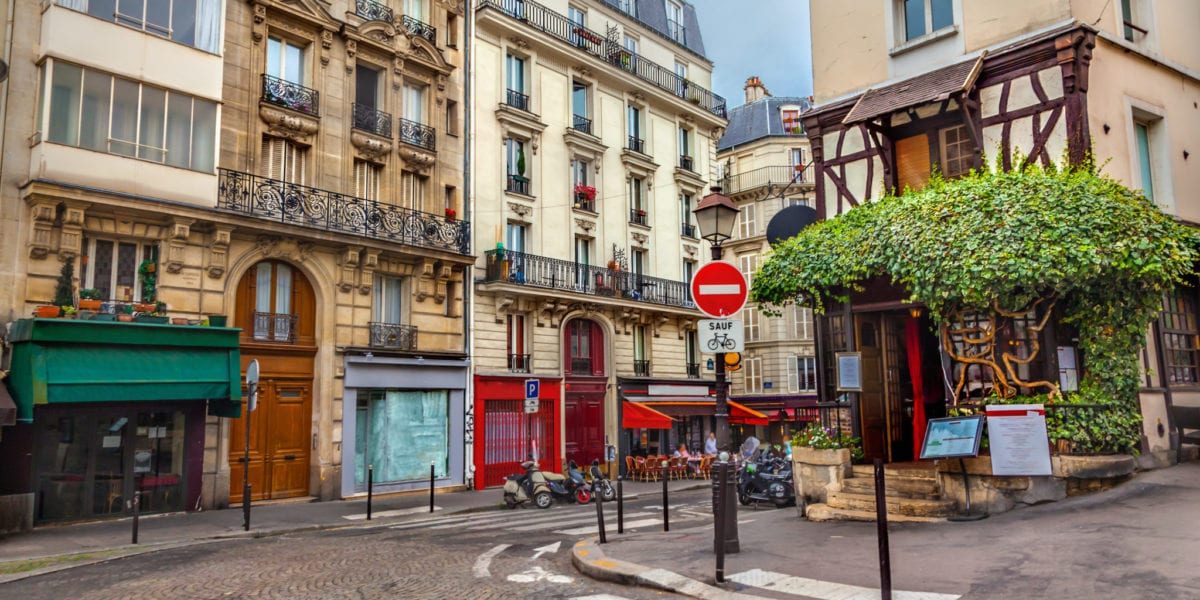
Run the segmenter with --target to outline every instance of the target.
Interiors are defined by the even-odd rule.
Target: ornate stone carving
[[[327,66],[330,60],[330,51],[333,40],[333,31],[331,30],[325,29],[321,31],[321,44],[322,50],[320,53],[320,61],[323,66]]]
[[[319,125],[316,119],[291,113],[285,110],[270,105],[260,104],[259,116],[267,126],[268,133],[275,136],[282,137],[306,144],[310,136],[317,132]]]
[[[694,245],[683,243],[683,248],[686,254],[690,257],[695,257],[698,253],[698,247]]]
[[[226,225],[216,225],[208,243],[205,269],[208,276],[216,280],[223,276],[227,268],[228,248],[230,244],[233,227]]]
[[[419,151],[409,147],[405,146],[400,148],[399,154],[405,165],[411,170],[421,174],[427,174],[428,170],[436,163],[436,156],[431,153]]]
[[[170,273],[179,273],[184,266],[186,254],[187,241],[190,236],[190,227],[196,220],[174,217],[168,231],[164,250],[163,265],[166,271]]]
[[[347,75],[352,74],[355,68],[355,58],[358,52],[357,45],[357,41],[350,39],[345,42],[347,58],[345,65]]]
[[[580,218],[576,218],[575,223],[579,228],[586,232],[590,232],[591,230],[595,228],[596,224],[594,221],[588,219]]]
[[[266,6],[256,2],[253,6],[252,40],[256,44],[261,43],[266,29],[265,25],[266,15]]]
[[[369,160],[376,160],[381,161],[392,151],[392,143],[381,138],[363,133],[356,130],[351,132],[351,142],[361,156]]]
[[[509,42],[516,46],[519,49],[523,50],[529,48],[528,42],[521,38],[516,36],[508,37]]]
[[[264,258],[279,258],[298,263],[306,262],[311,256],[313,249],[313,244],[308,242],[301,242],[294,239],[271,235],[259,235],[256,241],[256,248]]]
[[[508,202],[508,208],[515,214],[522,218],[527,218],[532,212],[532,207],[513,202]]]
[[[65,260],[76,257],[82,252],[83,236],[82,234],[85,216],[85,211],[89,204],[82,204],[67,202],[62,215],[62,224],[60,232],[58,255],[60,260]]]
[[[631,236],[636,244],[640,246],[645,246],[649,239],[649,237],[647,234],[640,232],[632,232]]]
[[[337,286],[340,291],[347,293],[356,287],[358,282],[357,271],[360,261],[360,256],[363,248],[360,246],[345,246],[340,251],[338,255],[339,279]]]
[[[360,295],[369,295],[373,289],[374,285],[374,275],[379,266],[379,262],[381,251],[373,249],[367,249],[363,257],[362,264],[360,271],[360,278],[358,287]]]
[[[31,205],[31,217],[29,247],[29,257],[36,259],[44,259],[53,248],[53,231],[56,213],[56,204],[51,200],[39,199]]]

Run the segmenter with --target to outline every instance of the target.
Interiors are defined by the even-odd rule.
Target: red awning
[[[622,427],[626,429],[642,428],[647,429],[670,429],[675,421],[670,417],[648,406],[639,403],[625,401],[623,405],[622,420]]]
[[[701,400],[694,397],[684,400],[672,398],[667,400],[656,399],[636,403],[642,405],[655,407],[656,411],[676,416],[710,416],[714,414],[715,408],[715,400],[711,399]],[[729,422],[735,424],[760,425],[769,425],[769,419],[767,415],[747,407],[730,399],[727,403],[729,410]]]
[[[769,417],[765,414],[749,408],[743,405],[733,401],[728,401],[730,415],[729,420],[731,424],[754,425],[769,425]]]

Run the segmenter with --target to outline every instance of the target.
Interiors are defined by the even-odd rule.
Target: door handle
[[[282,458],[285,460],[293,460],[297,457],[296,456],[295,454],[287,454]]]
[[[240,457],[236,459],[236,462],[241,463],[248,463],[249,459],[245,457]]]

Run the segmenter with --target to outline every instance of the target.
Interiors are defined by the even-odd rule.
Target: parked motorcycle
[[[591,484],[593,494],[600,497],[605,502],[610,502],[616,500],[616,492],[611,482],[602,472],[599,467],[599,459],[594,459],[591,464],[590,469],[590,474],[592,479]]]
[[[520,464],[525,472],[520,474],[507,475],[503,490],[505,504],[511,508],[515,508],[519,505],[532,501],[534,505],[540,508],[549,508],[553,502],[553,493],[544,475],[539,469],[535,461],[528,460]]]
[[[739,476],[738,489],[738,497],[741,504],[748,505],[752,502],[773,502],[779,509],[795,502],[791,463],[782,457],[760,454],[755,459],[745,464]]]
[[[565,490],[570,494],[573,501],[583,504],[589,503],[592,498],[592,486],[587,483],[583,473],[578,467],[574,460],[570,460],[568,466],[566,476],[563,482]]]

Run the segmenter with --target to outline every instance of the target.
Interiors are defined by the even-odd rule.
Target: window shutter
[[[787,361],[788,392],[795,392],[799,391],[800,380],[799,375],[799,357],[788,357]]]
[[[898,191],[902,191],[906,186],[916,190],[922,188],[929,179],[931,166],[929,150],[929,141],[925,134],[914,136],[898,140],[895,145],[896,149],[896,162],[897,184]]]
[[[265,137],[262,146],[262,164],[265,171],[265,176],[274,179],[283,179],[283,154],[286,143],[283,139]]]

